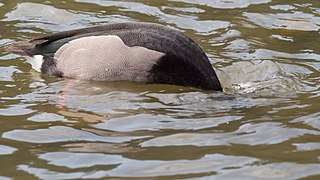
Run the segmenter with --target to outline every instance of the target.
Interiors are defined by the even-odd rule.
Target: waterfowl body
[[[74,78],[86,80],[103,81],[122,81],[120,80],[154,83],[172,84],[197,87],[203,89],[221,91],[222,89],[219,81],[207,57],[201,48],[192,40],[180,32],[161,25],[149,23],[119,23],[61,32],[47,36],[26,41],[22,41],[15,44],[9,49],[12,52],[31,57],[30,62],[34,69],[53,76]]]

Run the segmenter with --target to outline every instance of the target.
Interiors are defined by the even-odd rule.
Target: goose
[[[223,91],[218,78],[207,56],[198,44],[178,30],[160,24],[136,22],[137,23],[119,23],[103,25],[54,33],[50,35],[14,43],[8,50],[9,52],[28,57],[28,61],[35,70],[52,76],[95,81],[132,81],[149,83],[170,84],[195,87],[206,90]]]

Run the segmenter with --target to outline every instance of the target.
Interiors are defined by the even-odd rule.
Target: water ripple
[[[152,147],[175,146],[185,146],[189,145],[196,146],[214,146],[236,144],[245,144],[253,146],[256,145],[264,145],[277,144],[281,143],[290,139],[309,134],[319,135],[320,132],[316,131],[308,130],[304,129],[290,128],[281,127],[281,123],[261,123],[257,124],[246,124],[241,126],[237,131],[230,133],[179,133],[167,136],[157,137],[139,144],[143,147]]]
[[[15,66],[11,66],[7,67],[0,67],[0,81],[13,81],[12,75],[13,77],[14,73],[21,73],[20,69],[19,71]]]
[[[204,5],[209,6],[213,8],[227,9],[244,8],[245,8],[251,5],[258,4],[268,3],[272,1],[270,0],[227,0],[229,1],[221,0],[213,0],[215,1],[209,0],[169,0],[172,1],[179,2],[183,2],[187,3]]]
[[[270,29],[284,29],[288,30],[307,31],[318,31],[320,28],[320,17],[317,17],[311,14],[307,14],[302,12],[295,12],[291,14],[286,13],[280,14],[269,14],[251,13],[247,13],[247,12],[242,15],[245,16],[249,20],[260,26]]]
[[[15,148],[3,145],[0,145],[0,155],[8,155],[12,154],[16,151],[18,150]]]
[[[89,154],[82,153],[59,153],[53,153],[40,155],[40,158],[47,160],[52,164],[59,166],[65,166],[73,168],[82,167],[87,167],[92,165],[90,158],[99,159],[101,164],[121,164],[110,171],[99,171],[84,173],[78,173],[75,177],[74,174],[64,174],[65,173],[54,172],[39,168],[35,168],[25,165],[19,165],[19,169],[29,172],[41,178],[53,178],[55,179],[63,174],[66,177],[79,178],[100,178],[108,176],[121,177],[154,177],[158,176],[181,175],[185,174],[185,169],[186,169],[193,174],[208,173],[222,170],[223,169],[240,167],[252,163],[257,159],[246,157],[227,156],[219,154],[207,155],[200,159],[194,160],[161,161],[155,160],[149,160],[141,161],[128,159],[117,155]],[[72,160],[66,161],[67,158],[78,157],[78,165],[75,165]],[[101,162],[104,158],[105,161]]]
[[[105,122],[94,125],[95,128],[100,129],[113,130],[111,131],[129,132],[143,130],[155,131],[163,129],[167,129],[196,130],[208,128],[215,127],[221,124],[241,119],[239,116],[215,117],[187,119],[186,118],[182,119],[178,119],[163,115],[156,115],[141,114],[137,115],[127,117],[114,118]]]
[[[22,2],[14,0],[0,2],[0,22],[2,29],[0,36],[0,120],[1,127],[0,161],[5,163],[0,165],[1,173],[0,179],[36,178],[41,179],[140,178],[189,179],[289,179],[317,178],[319,174],[319,157],[320,116],[318,107],[320,95],[320,53],[319,49],[320,11],[318,0],[287,1],[263,0],[158,0],[149,1],[103,0],[46,1]],[[198,43],[205,51],[215,69],[224,88],[224,92],[205,91],[194,88],[160,84],[149,84],[126,82],[92,82],[50,77],[33,71],[23,57],[6,52],[5,48],[14,42],[54,32],[77,28],[119,22],[150,22],[159,23],[183,32]]]
[[[102,23],[107,21],[114,22],[127,22],[129,18],[120,16],[119,15],[115,16],[104,17],[103,19],[95,17],[88,14],[75,13],[62,9],[60,9],[47,5],[35,3],[20,3],[15,10],[10,12],[6,14],[6,18],[1,21],[17,21],[21,22],[15,25],[22,28],[34,29],[34,27],[51,31],[59,31],[80,28],[95,23]]]
[[[119,143],[129,141],[133,139],[146,138],[144,137],[102,137],[86,131],[74,129],[74,128],[62,126],[52,126],[47,129],[25,130],[20,130],[18,129],[3,133],[2,136],[4,138],[13,140],[20,141],[35,143],[53,143],[57,142],[76,141],[100,142],[110,142]]]
[[[229,170],[223,170],[220,175],[219,175],[211,177],[202,178],[205,179],[210,179],[214,177],[214,178],[221,179],[234,179],[234,177],[237,177],[237,179],[299,179],[304,177],[307,176],[317,175],[318,174],[317,170],[320,166],[319,164],[308,164],[286,163],[272,163],[270,164],[262,165],[258,166],[258,165],[250,167],[244,167],[239,169]]]

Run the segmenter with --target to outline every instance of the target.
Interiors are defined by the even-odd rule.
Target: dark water
[[[296,179],[301,178],[320,179],[320,4],[319,0],[232,0],[228,1],[216,0],[142,0],[132,1],[86,0],[46,1],[0,0],[0,133],[0,179],[55,179],[108,178],[204,179]],[[160,23],[183,31],[202,46],[207,53],[224,86],[224,93],[202,91],[194,88],[165,85],[149,85],[127,82],[117,83],[99,83],[49,77],[33,71],[24,58],[5,52],[5,48],[16,41],[65,30],[115,22],[136,22],[143,21]]]

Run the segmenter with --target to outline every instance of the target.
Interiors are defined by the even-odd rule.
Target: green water
[[[69,0],[63,1],[43,0],[0,0],[0,7],[0,179],[88,179],[92,178],[139,179],[320,179],[320,4],[318,0],[232,0],[228,1],[164,0],[113,1],[109,0]],[[109,23],[138,21],[156,22],[182,31],[198,43],[206,52],[218,74],[224,87],[224,93],[203,91],[193,88],[168,85],[148,85],[128,82],[100,83],[50,77],[33,71],[25,58],[5,52],[5,48],[14,42],[60,31]]]

